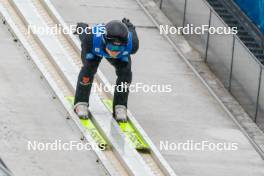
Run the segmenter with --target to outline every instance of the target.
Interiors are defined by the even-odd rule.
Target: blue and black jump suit
[[[116,58],[112,58],[106,53],[102,34],[91,34],[83,33],[79,35],[81,42],[81,49],[82,47],[81,56],[83,65],[80,71],[78,79],[75,97],[75,105],[79,102],[85,102],[89,104],[89,98],[94,77],[102,58],[105,57],[108,62],[115,67],[116,75],[117,75],[116,86],[120,85],[124,83],[130,84],[132,80],[131,59],[130,55],[136,53],[138,49],[139,43],[137,35],[134,27],[129,30],[129,38],[128,43],[125,50],[119,54]],[[123,105],[127,107],[128,96],[129,90],[124,88],[123,91],[118,91],[115,89],[113,105]],[[82,23],[77,25],[84,29],[89,25]],[[93,27],[98,27],[97,25]]]

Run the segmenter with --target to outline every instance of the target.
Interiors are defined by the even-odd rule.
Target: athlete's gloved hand
[[[131,29],[135,29],[135,26],[131,23],[129,19],[125,18],[123,18],[122,21],[128,28],[130,30]]]
[[[81,29],[84,29],[89,26],[88,24],[82,22],[79,22],[79,23],[78,22],[76,28],[73,34],[72,34],[77,35],[81,33],[78,33],[78,30],[83,31]],[[80,28],[80,29],[79,29]]]

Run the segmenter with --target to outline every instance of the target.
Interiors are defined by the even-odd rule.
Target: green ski
[[[137,150],[141,152],[149,152],[150,150],[149,145],[147,144],[142,136],[130,121],[126,122],[119,122],[119,125],[122,131],[125,135],[132,146]],[[112,108],[113,104],[112,100],[108,99],[103,99],[103,102],[108,109],[112,112]]]
[[[107,143],[105,139],[102,136],[98,130],[95,126],[91,119],[80,119],[80,120],[82,124],[87,130],[91,136],[96,142],[100,148],[105,148],[107,147]],[[74,98],[73,96],[70,96],[66,97],[66,98],[71,105],[75,104],[74,103]]]

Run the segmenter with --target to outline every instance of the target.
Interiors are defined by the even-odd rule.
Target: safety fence
[[[202,34],[196,34],[184,35],[193,47],[200,52],[205,61],[213,71],[217,75],[224,85],[238,101],[257,124],[264,130],[264,75],[263,66],[235,34],[210,34],[208,31]],[[205,25],[216,28],[219,27],[223,27],[228,28],[227,24],[222,19],[205,0],[155,0],[162,10],[173,23],[176,27],[189,25],[191,24],[195,27]]]

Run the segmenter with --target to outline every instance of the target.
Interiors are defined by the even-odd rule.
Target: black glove
[[[125,18],[122,19],[122,23],[124,23],[128,28],[129,29],[135,29],[135,26],[131,23],[129,19]]]
[[[77,35],[79,34],[78,31],[79,28],[83,28],[83,29],[89,26],[89,25],[85,23],[80,22],[78,23],[77,24],[77,25],[74,33],[72,34]]]

